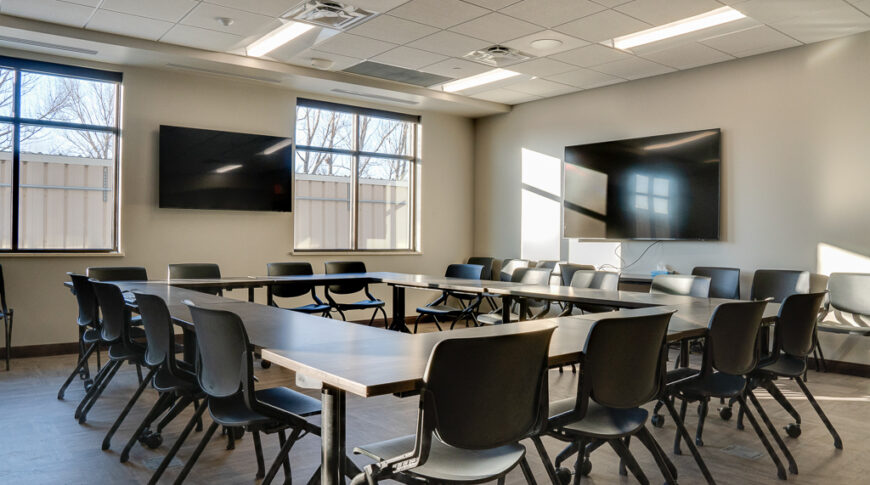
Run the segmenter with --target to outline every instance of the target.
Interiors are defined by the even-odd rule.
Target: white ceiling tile
[[[486,66],[481,64],[460,59],[449,58],[437,63],[418,69],[421,71],[439,75],[451,78],[463,78],[483,73],[492,69],[490,66]]]
[[[862,11],[867,15],[870,15],[870,0],[848,0],[851,4],[857,8]]]
[[[538,96],[512,91],[505,89],[494,89],[482,93],[474,94],[472,97],[479,99],[500,103],[512,105],[536,100],[542,98]]]
[[[661,25],[690,17],[714,10],[723,7],[721,3],[715,0],[635,0],[616,7],[616,10],[653,25]]]
[[[657,63],[636,57],[617,61],[596,66],[595,69],[604,73],[628,79],[638,79],[666,73],[674,71],[674,69]]]
[[[93,7],[97,7],[100,3],[103,0],[59,0],[65,3],[70,3],[87,6]]]
[[[527,35],[540,30],[539,26],[498,13],[494,12],[450,28],[450,30],[456,32],[495,43],[499,43]]]
[[[100,9],[96,11],[86,26],[87,29],[146,39],[156,41],[166,33],[174,24],[169,22],[114,12]]]
[[[852,6],[844,3],[840,3],[805,16],[803,15],[779,22],[771,23],[772,27],[804,43],[811,43],[844,36],[870,30],[870,17]]]
[[[173,22],[177,22],[196,6],[197,2],[193,0],[104,0],[100,8],[113,11]]]
[[[295,6],[299,4],[301,0],[204,0],[205,2],[259,14],[275,17],[279,17]]]
[[[689,69],[705,65],[734,59],[734,57],[700,43],[691,42],[693,43],[684,44],[653,52],[644,53],[641,57],[662,64],[678,69]]]
[[[596,3],[585,0],[524,0],[501,10],[501,12],[548,28],[604,10],[604,7]]]
[[[281,25],[277,19],[267,16],[202,2],[183,18],[180,23],[186,25],[238,35],[244,37],[256,34],[262,34]],[[232,19],[231,24],[225,26],[218,22],[217,18],[227,18]]]
[[[386,41],[398,44],[404,44],[437,32],[437,28],[411,21],[387,15],[380,15],[350,30],[351,33],[379,40]]]
[[[493,10],[498,10],[503,8],[509,5],[514,4],[521,0],[464,0],[464,1],[486,8]]]
[[[555,96],[577,91],[576,87],[556,82],[543,79],[530,79],[507,85],[505,89],[516,91],[526,94],[530,94],[544,97]]]
[[[317,45],[318,50],[355,58],[366,59],[378,55],[397,46],[394,44],[347,33],[340,33]]]
[[[710,38],[704,39],[703,43],[716,49],[738,57],[744,57],[800,45],[801,43],[765,25],[761,25],[753,28]]]
[[[489,13],[486,9],[457,0],[412,0],[390,11],[391,15],[445,29]]]
[[[760,22],[769,24],[775,22],[786,20],[798,16],[805,16],[824,9],[835,3],[841,3],[841,0],[751,0],[734,5],[735,8],[746,15]]]
[[[403,4],[408,2],[408,0],[343,0],[342,3],[348,4],[373,12],[384,13]],[[298,3],[301,0],[297,0]]]
[[[404,46],[400,46],[370,59],[373,61],[391,65],[408,69],[417,69],[444,60],[446,56]]]
[[[55,0],[4,0],[0,5],[0,13],[54,23],[78,27],[83,27],[94,10],[94,7],[62,2]]]
[[[227,51],[237,47],[242,38],[237,35],[185,25],[177,24],[159,40],[164,42],[207,50],[218,51]]]
[[[624,14],[611,10],[604,11],[558,26],[554,29],[591,42],[599,42],[623,35],[647,29],[652,26]]]
[[[312,68],[312,59],[324,59],[332,61],[333,65],[326,70],[337,71],[346,69],[361,62],[361,59],[320,51],[313,49],[307,49],[287,61],[291,63]]]
[[[407,46],[416,48],[452,57],[461,57],[468,53],[489,46],[488,42],[448,31],[441,31],[408,44]]]
[[[598,44],[593,44],[584,47],[552,56],[552,58],[582,67],[589,67],[622,59],[626,59],[631,57],[631,55],[623,51]]]
[[[619,5],[624,4],[632,0],[592,0],[596,3],[600,4],[609,8],[612,8]]]
[[[625,81],[625,79],[615,76],[588,69],[578,69],[578,70],[553,76],[549,76],[547,79],[585,89],[593,88]]]
[[[588,45],[588,42],[553,30],[546,30],[506,42],[504,45],[538,57],[548,56],[573,49],[583,46]],[[560,41],[562,44],[550,48],[542,49],[533,47],[532,42],[543,39]]]
[[[548,58],[539,58],[533,60],[510,66],[510,70],[535,76],[545,77],[570,71],[576,69],[576,66]]]

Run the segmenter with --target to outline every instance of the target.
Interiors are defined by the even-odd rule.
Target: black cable
[[[664,241],[659,240],[651,243],[644,250],[631,264],[625,265],[625,260],[621,256],[616,250],[618,247],[614,248],[614,253],[619,259],[622,265],[622,268],[618,268],[612,265],[608,264],[601,265],[599,269],[602,269],[606,267],[610,267],[618,271],[626,270],[638,263],[649,250],[654,246]]]

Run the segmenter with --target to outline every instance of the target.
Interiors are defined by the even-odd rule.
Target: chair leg
[[[577,447],[579,452],[576,460],[574,466],[574,472],[573,485],[579,485],[582,479],[582,475],[583,465],[586,459],[586,454],[585,452],[588,441],[589,440],[581,439],[578,443]]]
[[[112,437],[124,420],[149,383],[157,369],[156,367],[150,369],[145,379],[140,384],[107,433],[102,443],[102,450],[108,450],[110,447]]]
[[[176,417],[193,401],[189,396],[182,396],[173,403],[168,413],[161,419],[156,428],[156,432],[159,433]]]
[[[638,438],[651,453],[667,483],[676,485],[677,472],[676,468],[672,462],[668,459],[661,448],[645,426],[642,426],[637,435]]]
[[[636,461],[633,456],[623,442],[617,439],[607,441],[611,446],[639,482],[643,485],[649,485],[649,481]]]
[[[134,432],[130,438],[122,451],[120,458],[121,463],[124,463],[128,460],[130,451],[146,428],[148,428],[153,421],[164,409],[166,403],[170,397],[169,393],[163,393],[158,399],[152,407],[149,412]]]
[[[679,415],[679,419],[681,423],[685,423],[685,419],[688,403],[686,399],[681,399],[681,402]],[[678,455],[682,454],[680,447],[680,431],[681,430],[677,429],[674,440],[674,454]]]
[[[823,351],[818,340],[817,334],[816,333],[815,347],[818,352],[819,356],[817,362],[821,363],[822,372],[827,372],[827,366]]]
[[[801,418],[799,414],[785,397],[776,385],[771,381],[766,379],[759,382],[760,386],[764,388],[781,406],[785,410],[791,415],[797,425],[801,425]]]
[[[787,473],[782,463],[769,442],[755,419],[746,402],[745,397],[741,395],[738,398],[744,413],[746,417],[755,431],[770,457],[774,463],[777,469],[777,477],[782,480],[787,480]]]
[[[668,411],[677,428],[677,432],[683,439],[690,451],[698,466],[709,485],[715,485],[715,482],[699,452],[692,441],[690,436],[678,414],[671,399],[664,399],[664,404]]]
[[[262,447],[259,430],[254,429],[252,433],[253,435],[253,439],[257,464],[257,471],[256,478],[261,479],[265,476],[265,468]]]
[[[277,474],[278,468],[283,465],[285,477],[285,483],[289,483],[291,475],[289,457],[289,453],[301,434],[299,429],[294,429],[290,435],[289,439],[285,439],[285,434],[284,430],[279,431],[279,443],[281,446],[279,452],[260,485],[269,485]]]
[[[123,364],[121,362],[115,361],[111,365],[107,364],[106,369],[108,369],[98,387],[96,381],[91,389],[95,391],[90,396],[86,396],[80,404],[80,410],[77,410],[77,418],[80,424],[85,423],[88,413],[114,376]]]
[[[213,422],[207,430],[194,452],[189,459],[175,481],[175,485],[181,485],[199,457],[210,439],[218,427],[219,426],[217,422]]]
[[[795,380],[819,416],[834,439],[834,445],[836,449],[843,449],[842,441],[838,433],[833,426],[814,397],[800,377],[796,377]]]
[[[746,393],[758,413],[759,416],[783,454],[789,466],[789,472],[793,474],[798,474],[798,468],[795,460],[787,446],[780,436],[761,405],[754,394],[751,389],[747,389]]]
[[[189,435],[196,423],[200,420],[203,413],[207,408],[207,399],[203,399],[202,403],[198,406],[194,415],[189,421],[182,432],[177,439],[154,473],[149,481],[149,485],[155,485],[171,461],[175,456]]]
[[[87,390],[77,406],[73,418],[78,419],[82,410],[89,400],[96,392],[99,386],[103,381],[111,370],[110,367],[113,367],[111,361],[95,375],[93,381],[92,386]]]
[[[420,320],[422,316],[422,314],[418,314],[418,315],[415,320],[414,325],[414,330],[413,332],[414,334],[418,333],[418,325]]]
[[[618,467],[618,474],[621,476],[627,476],[627,469],[625,461],[626,460],[620,459]],[[623,442],[626,448],[630,448],[631,435],[624,437]]]
[[[708,411],[709,399],[705,399],[700,402],[699,407],[699,418],[698,425],[696,431],[696,436],[695,441],[697,446],[703,446],[702,433],[703,435],[703,428]]]
[[[529,465],[526,457],[523,457],[520,462],[520,466],[525,479],[528,485],[536,485],[536,481]]]
[[[566,460],[571,456],[579,451],[579,442],[571,442],[555,457],[554,462],[554,466],[557,468]]]
[[[535,436],[531,438],[534,444],[540,458],[545,468],[548,478],[550,479],[551,485],[562,485],[558,477],[554,466],[549,457],[543,444],[540,436]]]
[[[57,399],[59,400],[63,400],[65,391],[74,378],[79,375],[81,368],[87,368],[87,363],[90,357],[96,349],[97,344],[94,343],[83,353],[72,372],[63,384],[58,392]]]
[[[5,341],[6,351],[5,355],[5,359],[6,371],[10,370],[11,347],[12,327],[12,315],[4,315]]]

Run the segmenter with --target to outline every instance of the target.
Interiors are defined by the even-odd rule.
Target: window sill
[[[124,257],[126,253],[120,252],[0,252],[0,258],[84,258]]]
[[[359,256],[370,255],[413,256],[419,256],[423,255],[423,252],[418,250],[393,250],[395,251],[385,250],[357,251],[349,250],[292,250],[287,254],[294,255],[324,256],[337,255],[352,255]]]

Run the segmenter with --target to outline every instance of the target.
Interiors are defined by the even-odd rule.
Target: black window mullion
[[[13,153],[12,176],[11,191],[12,189],[12,213],[10,219],[12,223],[11,247],[14,252],[19,249],[19,214],[20,158],[20,137],[21,125],[20,121],[21,103],[21,70],[15,69],[13,88]]]

